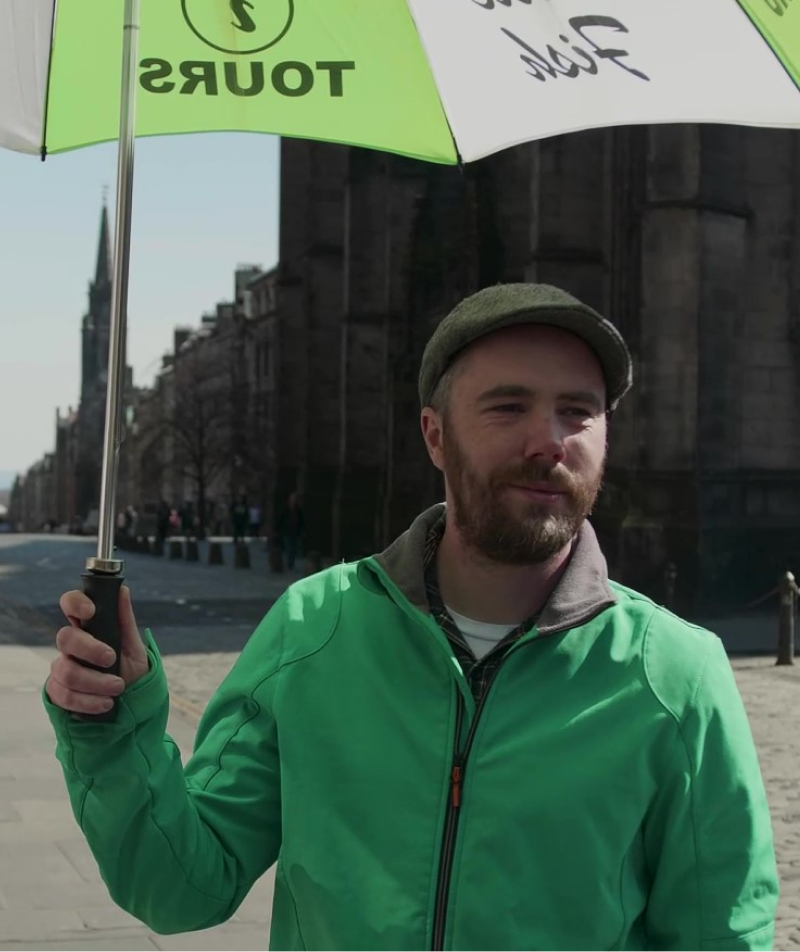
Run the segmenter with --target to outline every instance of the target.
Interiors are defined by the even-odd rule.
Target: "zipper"
[[[493,683],[508,654],[503,659],[494,671],[476,708],[472,723],[462,750],[459,753],[457,749],[460,736],[464,707],[464,701],[458,688],[455,734],[457,751],[453,761],[440,860],[435,907],[434,912],[431,949],[437,952],[444,949],[447,909],[461,802],[463,783],[468,758],[484,704]]]
[[[463,756],[456,751],[451,772],[451,781],[448,793],[448,802],[441,850],[434,915],[432,947],[435,951],[443,949],[447,905],[452,869],[452,864],[461,796],[461,785],[463,777]],[[457,706],[455,731],[456,749],[459,741],[464,709],[464,699],[457,687]]]

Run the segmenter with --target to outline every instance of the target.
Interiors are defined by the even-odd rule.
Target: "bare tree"
[[[202,374],[199,360],[184,358],[176,376],[174,399],[164,421],[166,429],[172,439],[174,464],[177,474],[192,485],[196,502],[200,536],[204,535],[208,517],[208,494],[217,479],[231,464],[230,448],[231,394],[226,386],[218,386],[216,378]]]

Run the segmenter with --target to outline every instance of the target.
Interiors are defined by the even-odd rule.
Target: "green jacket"
[[[208,928],[231,917],[257,879],[278,860],[270,948],[351,950],[490,949],[770,949],[778,894],[769,812],[748,722],[724,651],[716,636],[685,623],[649,600],[609,580],[592,528],[584,525],[570,563],[534,629],[511,647],[478,711],[447,639],[426,611],[422,564],[426,531],[442,509],[434,507],[381,556],[335,567],[291,586],[259,626],[201,720],[193,756],[184,770],[176,745],[166,735],[168,689],[155,644],[149,640],[153,670],[126,692],[114,724],[84,723],[48,704],[73,808],[115,901],[160,933]]]

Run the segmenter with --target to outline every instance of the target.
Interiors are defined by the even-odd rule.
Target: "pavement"
[[[93,542],[72,537],[0,536],[0,854],[0,949],[39,950],[260,950],[268,948],[273,881],[272,870],[255,887],[229,923],[203,932],[169,936],[155,934],[112,903],[69,807],[60,766],[54,756],[54,738],[40,698],[53,656],[53,634],[63,624],[57,599],[68,587],[79,587],[85,557],[94,554]],[[251,570],[233,569],[231,545],[225,545],[226,564],[218,567],[125,553],[126,581],[131,585],[139,625],[155,628],[173,693],[168,729],[185,759],[190,755],[199,715],[257,623],[297,574],[270,575],[262,546],[251,544]]]
[[[177,705],[196,718],[258,623],[289,584],[303,576],[301,572],[271,573],[263,543],[255,542],[250,545],[251,569],[233,568],[233,547],[227,540],[223,544],[225,564],[213,567],[207,563],[207,543],[201,543],[201,562],[189,563],[141,554],[123,553],[125,581],[131,587],[134,610],[140,628],[154,630]],[[17,618],[26,623],[17,637],[30,646],[52,647],[54,632],[65,623],[58,604],[61,594],[70,588],[79,588],[86,557],[96,554],[93,541],[71,536],[0,535],[0,604],[11,605]]]
[[[204,932],[159,937],[111,903],[70,810],[59,765],[54,757],[54,739],[39,696],[53,655],[53,633],[60,624],[57,599],[69,584],[79,585],[83,556],[92,554],[91,543],[66,537],[0,537],[0,886],[0,949],[253,950],[267,948],[273,883],[271,870],[254,888],[234,917],[224,925]],[[270,575],[265,555],[255,545],[251,570],[175,562],[144,555],[126,555],[126,570],[140,624],[153,626],[163,654],[172,696],[169,730],[185,758],[190,753],[198,716],[265,611],[296,575]],[[771,808],[782,887],[774,949],[800,951],[800,733],[796,721],[800,702],[800,666],[777,667],[771,647],[769,654],[732,654],[732,663],[756,741]],[[773,631],[765,629],[757,636],[764,645],[774,644]]]

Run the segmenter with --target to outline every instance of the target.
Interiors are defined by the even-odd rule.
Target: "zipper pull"
[[[452,785],[452,790],[451,803],[454,808],[459,808],[461,800],[461,788],[463,773],[460,763],[456,762],[453,767],[451,775]]]

